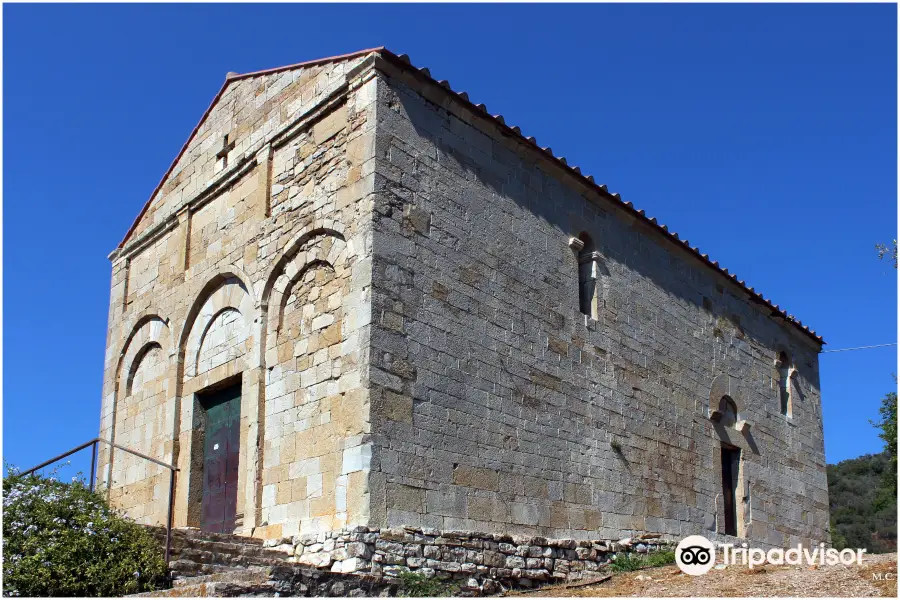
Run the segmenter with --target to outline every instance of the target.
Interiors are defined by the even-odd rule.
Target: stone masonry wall
[[[761,310],[735,285],[539,156],[539,151],[500,132],[490,119],[462,106],[436,84],[384,62],[378,82],[371,385],[372,421],[371,526],[412,526],[578,539],[618,538],[647,531],[725,539],[720,452],[723,442],[741,450],[737,535],[766,546],[827,541],[828,511],[816,344]],[[599,251],[598,312],[596,320],[579,312],[577,256],[569,240],[587,232]],[[782,350],[792,358],[793,415],[781,415],[776,360]],[[726,394],[738,405],[737,423],[717,423],[709,418]]]
[[[175,511],[175,526],[198,526],[203,480],[203,413],[197,394],[234,382],[241,385],[241,422],[237,505],[239,533],[273,537],[338,528],[368,522],[368,406],[367,383],[372,190],[374,165],[375,83],[361,56],[229,81],[122,248],[112,254],[113,272],[100,436],[178,466]],[[118,451],[102,450],[96,477],[113,502],[144,524],[165,523],[169,471]],[[223,158],[221,151],[230,142],[235,145]]]
[[[671,543],[653,534],[645,534],[641,539],[605,540],[564,540],[520,535],[492,534],[481,532],[444,531],[413,527],[382,529],[359,526],[354,528],[266,541],[267,545],[288,553],[292,562],[338,573],[362,574],[391,579],[406,571],[455,582],[464,592],[490,594],[514,587],[528,587],[549,582],[569,581],[595,577],[602,568],[610,563],[617,552],[647,553],[669,548]]]

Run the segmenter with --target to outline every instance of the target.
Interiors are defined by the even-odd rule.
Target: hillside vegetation
[[[827,467],[833,543],[836,548],[865,548],[871,553],[897,552],[897,500],[895,490],[887,483],[896,473],[888,449],[881,453],[849,459]]]

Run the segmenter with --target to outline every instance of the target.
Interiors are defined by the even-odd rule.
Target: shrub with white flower
[[[147,530],[111,508],[103,496],[90,490],[83,480],[74,477],[72,483],[63,483],[54,476],[44,477],[34,474],[22,477],[12,468],[8,468],[8,474],[3,481],[3,596],[119,596],[157,589],[165,577],[165,566],[160,545]]]

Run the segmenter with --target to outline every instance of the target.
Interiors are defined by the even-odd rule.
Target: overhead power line
[[[868,349],[875,348],[891,346],[896,346],[898,342],[889,343],[874,345],[858,347],[846,348],[830,350],[825,350],[821,353],[840,352]]]

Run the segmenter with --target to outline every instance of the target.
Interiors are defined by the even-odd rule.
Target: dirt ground
[[[705,575],[696,577],[685,575],[674,565],[616,574],[606,581],[585,586],[554,585],[531,591],[506,593],[507,596],[597,597],[769,597],[782,596],[807,597],[897,597],[897,553],[865,556],[861,566],[778,566],[766,565],[752,570],[742,567],[715,568]]]

